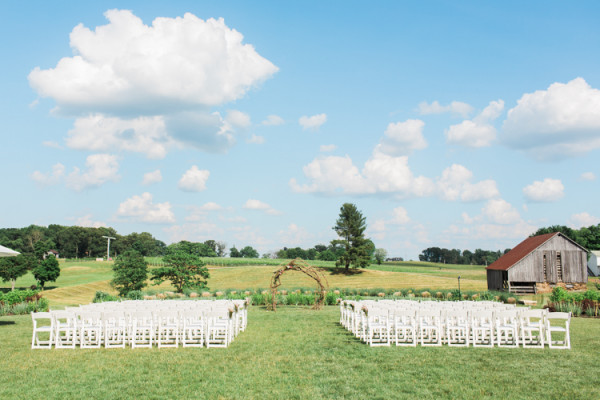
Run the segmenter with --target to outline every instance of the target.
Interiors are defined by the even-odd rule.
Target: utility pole
[[[110,259],[110,243],[111,239],[114,240],[116,240],[116,238],[107,236],[102,236],[102,237],[107,239],[107,261],[111,260]]]

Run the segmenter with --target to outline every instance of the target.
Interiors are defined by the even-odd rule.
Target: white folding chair
[[[419,327],[419,337],[421,346],[442,346],[442,336],[441,313],[438,309],[425,308],[418,310],[417,315]]]
[[[392,325],[394,341],[397,346],[411,346],[415,347],[417,344],[417,328],[416,311],[412,309],[406,309],[404,310],[395,310],[393,316],[393,327]]]
[[[153,316],[150,311],[139,311],[135,312],[132,312],[130,316],[130,321],[129,338],[131,347],[134,348],[138,347],[151,348],[155,334]]]
[[[31,315],[33,324],[32,349],[48,348],[47,349],[52,348],[54,337],[54,333],[53,318],[51,312],[31,312]]]
[[[390,333],[391,333],[389,317],[387,309],[376,309],[372,307],[367,314],[366,323],[366,341],[369,346],[390,346]]]
[[[124,313],[119,311],[108,311],[103,313],[104,331],[104,342],[105,348],[125,348],[128,336],[127,333],[128,331],[127,320]]]
[[[471,313],[470,323],[471,341],[474,347],[493,347],[494,343],[495,328],[494,321],[494,311],[490,309],[488,310],[473,310]]]
[[[206,315],[207,321],[206,344],[207,348],[214,347],[227,347],[230,340],[230,319],[228,310],[209,311]]]
[[[93,312],[85,311],[80,313],[79,326],[79,340],[80,348],[100,348],[102,344],[103,331],[104,329],[102,322],[102,316],[100,312]]]
[[[520,329],[520,340],[523,348],[544,348],[545,326],[545,319],[546,311],[542,309],[526,309],[521,311],[519,316],[520,322],[519,321]]]
[[[75,348],[77,343],[77,318],[74,312],[57,310],[51,312],[53,317],[55,348]]]
[[[202,310],[190,310],[182,312],[183,325],[181,342],[183,347],[200,347],[204,346],[206,333],[207,323]]]
[[[549,348],[564,349],[571,349],[570,340],[570,325],[571,313],[559,312],[549,312],[546,317],[546,331]],[[553,336],[553,333],[558,334],[558,336],[562,336],[562,340],[556,338],[557,334]]]
[[[496,342],[499,347],[518,347],[519,343],[519,320],[518,311],[516,310],[505,310],[496,312]]]
[[[178,347],[180,334],[179,315],[173,311],[162,311],[155,313],[155,321],[157,324],[157,335],[156,340],[158,348],[167,347]]]
[[[445,339],[448,346],[457,346],[468,347],[470,334],[468,314],[466,310],[444,310]]]

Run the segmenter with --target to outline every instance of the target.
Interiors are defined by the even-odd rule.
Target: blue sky
[[[2,228],[52,224],[114,227],[121,234],[146,231],[165,241],[217,239],[239,248],[250,244],[264,254],[288,246],[308,247],[334,239],[333,226],[343,202],[354,202],[367,218],[368,235],[391,255],[415,260],[424,247],[503,249],[514,246],[539,227],[560,224],[577,228],[599,223],[598,194],[600,131],[600,6],[595,1],[469,2],[370,2],[348,1],[261,2],[145,1],[50,2],[35,1],[0,3],[1,88],[2,148]]]

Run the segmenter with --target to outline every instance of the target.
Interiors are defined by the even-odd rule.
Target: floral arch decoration
[[[269,308],[274,311],[276,311],[277,294],[277,289],[281,284],[281,276],[288,271],[298,271],[303,273],[315,280],[318,286],[317,298],[313,307],[313,309],[320,309],[324,306],[325,295],[329,285],[325,275],[318,269],[312,266],[305,261],[299,258],[293,260],[284,264],[274,272],[271,281],[271,292],[272,302]]]

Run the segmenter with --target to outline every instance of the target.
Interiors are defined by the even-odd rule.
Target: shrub
[[[421,297],[426,298],[430,298],[431,296],[431,295],[428,291],[424,291],[421,293]]]
[[[335,292],[328,292],[325,297],[325,305],[333,305],[337,304],[338,295],[335,294]]]
[[[99,303],[109,301],[118,301],[118,297],[111,295],[108,293],[100,291],[97,291],[93,299],[93,303]]]
[[[568,300],[570,296],[569,295],[569,294],[564,288],[560,287],[555,287],[552,291],[552,293],[550,297],[550,301],[555,302],[563,302]]]
[[[139,290],[133,290],[128,293],[127,294],[127,299],[134,300],[143,300],[144,296],[144,294]]]

